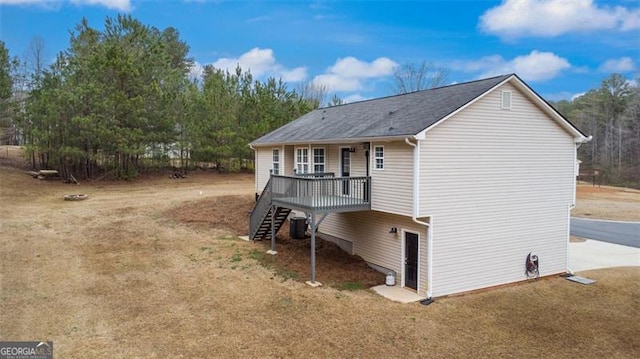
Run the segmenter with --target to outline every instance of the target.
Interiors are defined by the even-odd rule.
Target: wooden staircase
[[[272,205],[271,184],[271,178],[266,185],[261,195],[258,199],[250,215],[250,224],[249,239],[254,240],[271,239],[271,233],[272,217],[274,221],[274,235],[278,232],[291,211],[291,209]],[[275,208],[275,218],[272,212]]]
[[[273,206],[270,207],[263,220],[258,227],[255,233],[251,238],[253,240],[271,239],[271,233],[272,211]],[[292,210],[287,208],[281,207],[276,207],[274,222],[274,233],[278,233],[284,222],[287,218],[291,211]]]

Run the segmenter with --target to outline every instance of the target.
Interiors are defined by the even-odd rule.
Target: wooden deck
[[[273,204],[279,206],[290,208],[307,212],[323,213],[361,211],[370,210],[371,206],[370,199],[370,177],[322,177],[318,178],[308,177],[272,176],[272,186],[271,193]]]

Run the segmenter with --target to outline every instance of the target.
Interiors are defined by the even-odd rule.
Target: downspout
[[[568,226],[567,231],[568,239],[567,237],[566,260],[567,265],[566,268],[566,272],[572,275],[574,272],[570,269],[569,264],[569,251],[570,235],[570,231],[571,211],[575,208],[576,200],[576,195],[577,187],[576,183],[577,181],[576,177],[577,177],[579,173],[575,173],[577,166],[577,162],[578,160],[577,155],[577,151],[583,143],[591,142],[592,138],[591,134],[589,137],[580,139],[575,141],[574,158],[574,167],[573,190],[573,200],[568,209]]]
[[[409,138],[405,138],[405,143],[413,147],[413,200],[412,221],[417,224],[428,227],[427,238],[427,272],[428,278],[427,299],[432,299],[432,249],[432,238],[430,226],[430,223],[425,222],[418,219],[420,191],[420,147],[419,149],[420,140],[416,138],[416,143],[412,143]]]

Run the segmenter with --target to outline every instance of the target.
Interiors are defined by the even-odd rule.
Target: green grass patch
[[[240,252],[236,251],[231,258],[230,262],[236,263],[242,261],[242,254],[241,256]]]
[[[200,247],[199,249],[200,251],[208,253],[208,254],[212,254],[214,250],[213,249],[212,247]]]
[[[285,270],[281,272],[278,273],[284,278],[285,281],[289,279],[296,280],[300,277],[299,276],[298,272],[291,270]]]
[[[258,250],[254,249],[250,251],[249,256],[250,258],[255,260],[259,262],[262,262],[264,259],[264,253]]]
[[[362,290],[366,288],[365,285],[359,282],[340,282],[334,287],[337,289],[342,291],[343,290],[351,291]]]

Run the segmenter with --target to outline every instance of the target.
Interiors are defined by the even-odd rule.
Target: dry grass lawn
[[[237,203],[223,196],[249,197],[253,192],[253,176],[197,173],[179,181],[161,177],[122,183],[83,183],[79,186],[32,179],[21,171],[0,166],[0,340],[53,340],[57,358],[146,358],[349,357],[414,358],[515,357],[533,355],[546,358],[636,358],[640,350],[640,268],[623,268],[585,272],[599,283],[585,287],[557,277],[460,297],[442,298],[429,306],[395,304],[367,290],[343,291],[328,286],[313,289],[259,264],[258,253],[265,251],[265,244],[237,240],[234,231],[224,224],[185,223],[173,215],[188,203],[193,206],[203,201],[212,201],[224,211],[211,210],[216,223],[232,223],[245,217]],[[76,202],[63,201],[64,194],[87,193],[90,199]]]
[[[581,183],[577,185],[576,198],[576,206],[572,212],[573,216],[588,218],[628,221],[640,221],[640,190],[607,186],[599,186],[593,187],[591,184]]]

